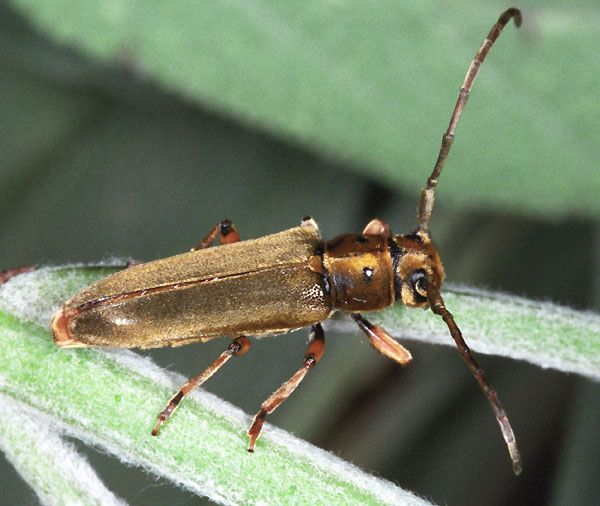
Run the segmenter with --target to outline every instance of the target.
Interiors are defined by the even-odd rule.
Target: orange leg
[[[34,266],[25,266],[21,267],[10,269],[0,271],[0,285],[4,284],[12,278],[20,274],[32,271],[37,268]]]
[[[152,435],[157,436],[161,427],[171,416],[181,401],[185,396],[208,380],[213,375],[233,356],[240,356],[246,353],[250,348],[250,342],[248,338],[244,336],[240,336],[232,341],[226,350],[205,370],[202,373],[186,382],[174,396],[170,400],[166,407],[158,416],[157,423],[152,431]]]
[[[205,238],[193,248],[190,250],[193,251],[210,247],[216,239],[219,234],[220,236],[220,241],[222,245],[237,242],[240,240],[239,234],[234,224],[228,220],[224,220],[213,226]]]
[[[372,345],[381,353],[401,364],[409,363],[412,359],[410,352],[391,336],[381,327],[373,325],[360,314],[356,313],[351,315],[358,325],[361,330],[367,335]]]
[[[365,227],[362,232],[362,234],[369,235],[381,235],[388,238],[393,237],[389,225],[384,221],[377,218],[373,218]]]
[[[317,324],[312,327],[312,332],[309,346],[304,356],[304,362],[302,367],[287,381],[266,400],[262,403],[260,411],[255,416],[253,422],[248,432],[250,438],[250,442],[248,448],[248,452],[253,452],[255,448],[256,442],[260,434],[266,416],[273,412],[281,403],[287,399],[305,377],[309,370],[317,364],[323,354],[325,347],[324,333],[321,325]]]

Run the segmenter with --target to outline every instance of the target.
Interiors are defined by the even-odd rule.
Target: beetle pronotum
[[[502,14],[472,61],[461,89],[433,171],[422,191],[418,207],[418,228],[410,234],[393,236],[388,225],[380,219],[373,219],[360,234],[343,235],[324,243],[314,219],[305,218],[300,226],[269,236],[242,242],[234,225],[226,220],[215,225],[204,240],[189,252],[172,257],[134,266],[98,281],[70,299],[53,316],[51,325],[56,344],[61,347],[86,347],[145,348],[181,345],[226,336],[235,337],[225,351],[203,372],[183,385],[159,415],[152,434],[156,435],[186,395],[206,381],[232,357],[246,353],[250,347],[248,336],[263,336],[311,326],[310,342],[300,369],[263,403],[248,432],[250,439],[248,451],[254,451],[264,419],[290,395],[323,354],[325,343],[321,323],[337,310],[348,312],[377,350],[403,365],[411,360],[411,354],[383,329],[370,323],[361,313],[383,309],[398,301],[410,307],[428,307],[444,320],[463,358],[490,402],[510,454],[515,474],[521,473],[521,460],[511,425],[495,391],[478,365],[440,294],[443,272],[442,263],[428,231],[435,200],[435,188],[452,144],[456,128],[481,64],[504,27],[512,17],[520,26],[521,14],[513,7]],[[222,245],[211,248],[218,235]]]

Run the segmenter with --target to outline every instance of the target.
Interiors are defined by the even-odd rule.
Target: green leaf
[[[228,504],[384,504],[425,505],[429,503],[385,481],[366,474],[355,467],[274,427],[266,426],[253,455],[245,451],[250,418],[238,409],[208,393],[197,391],[188,398],[156,438],[150,435],[157,414],[184,380],[177,375],[168,375],[149,360],[128,351],[86,349],[62,350],[55,346],[48,330],[48,323],[53,310],[67,297],[110,271],[109,267],[79,268],[47,268],[14,277],[0,288],[0,393],[27,405],[27,411],[39,412],[41,419],[89,444],[100,447],[114,454],[123,461],[140,466],[217,502]],[[50,467],[37,466],[48,479],[69,481],[77,479],[77,464],[63,475]],[[57,491],[68,490],[55,503],[70,503],[68,486],[64,482],[56,487]],[[6,428],[0,434],[0,441],[8,432]],[[18,422],[9,418],[4,424]],[[5,437],[14,440],[14,433]]]
[[[278,2],[242,3],[181,1],[176,4],[141,0],[98,2],[12,0],[15,5],[53,39],[105,64],[123,66],[205,107],[316,151],[350,161],[352,166],[397,187],[407,187],[414,194],[424,182],[424,175],[432,166],[458,90],[470,61],[504,6],[491,1],[460,7],[427,1],[407,5],[399,2]],[[556,217],[576,213],[594,217],[600,209],[600,173],[595,169],[597,158],[597,119],[600,110],[596,94],[598,62],[590,48],[600,46],[597,4],[589,0],[574,13],[559,6],[521,3],[525,19],[519,32],[510,23],[485,62],[462,121],[443,178],[444,197],[465,206],[494,208]],[[585,182],[585,192],[574,181]]]

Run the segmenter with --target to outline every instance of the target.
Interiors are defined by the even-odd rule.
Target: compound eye
[[[411,275],[410,282],[416,294],[426,300],[427,296],[427,288],[426,275],[425,270],[419,269],[414,271]]]

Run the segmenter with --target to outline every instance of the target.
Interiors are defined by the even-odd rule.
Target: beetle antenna
[[[441,317],[447,325],[452,336],[456,343],[458,350],[489,401],[498,423],[509,452],[512,462],[515,475],[519,475],[522,470],[521,459],[516,440],[513,430],[496,392],[492,387],[487,378],[484,372],[479,366],[464,339],[460,330],[455,322],[453,315],[447,309],[439,292],[431,283],[427,283],[427,296],[430,307],[433,312]]]
[[[441,172],[445,163],[455,135],[455,131],[469,96],[470,91],[481,65],[498,37],[507,23],[513,18],[516,26],[520,26],[522,18],[519,10],[515,8],[510,8],[503,13],[491,30],[470,65],[459,93],[450,121],[449,126],[442,138],[441,148],[431,176],[428,178],[426,186],[422,190],[418,208],[418,229],[423,232],[427,231],[433,210],[435,198],[435,190]]]

